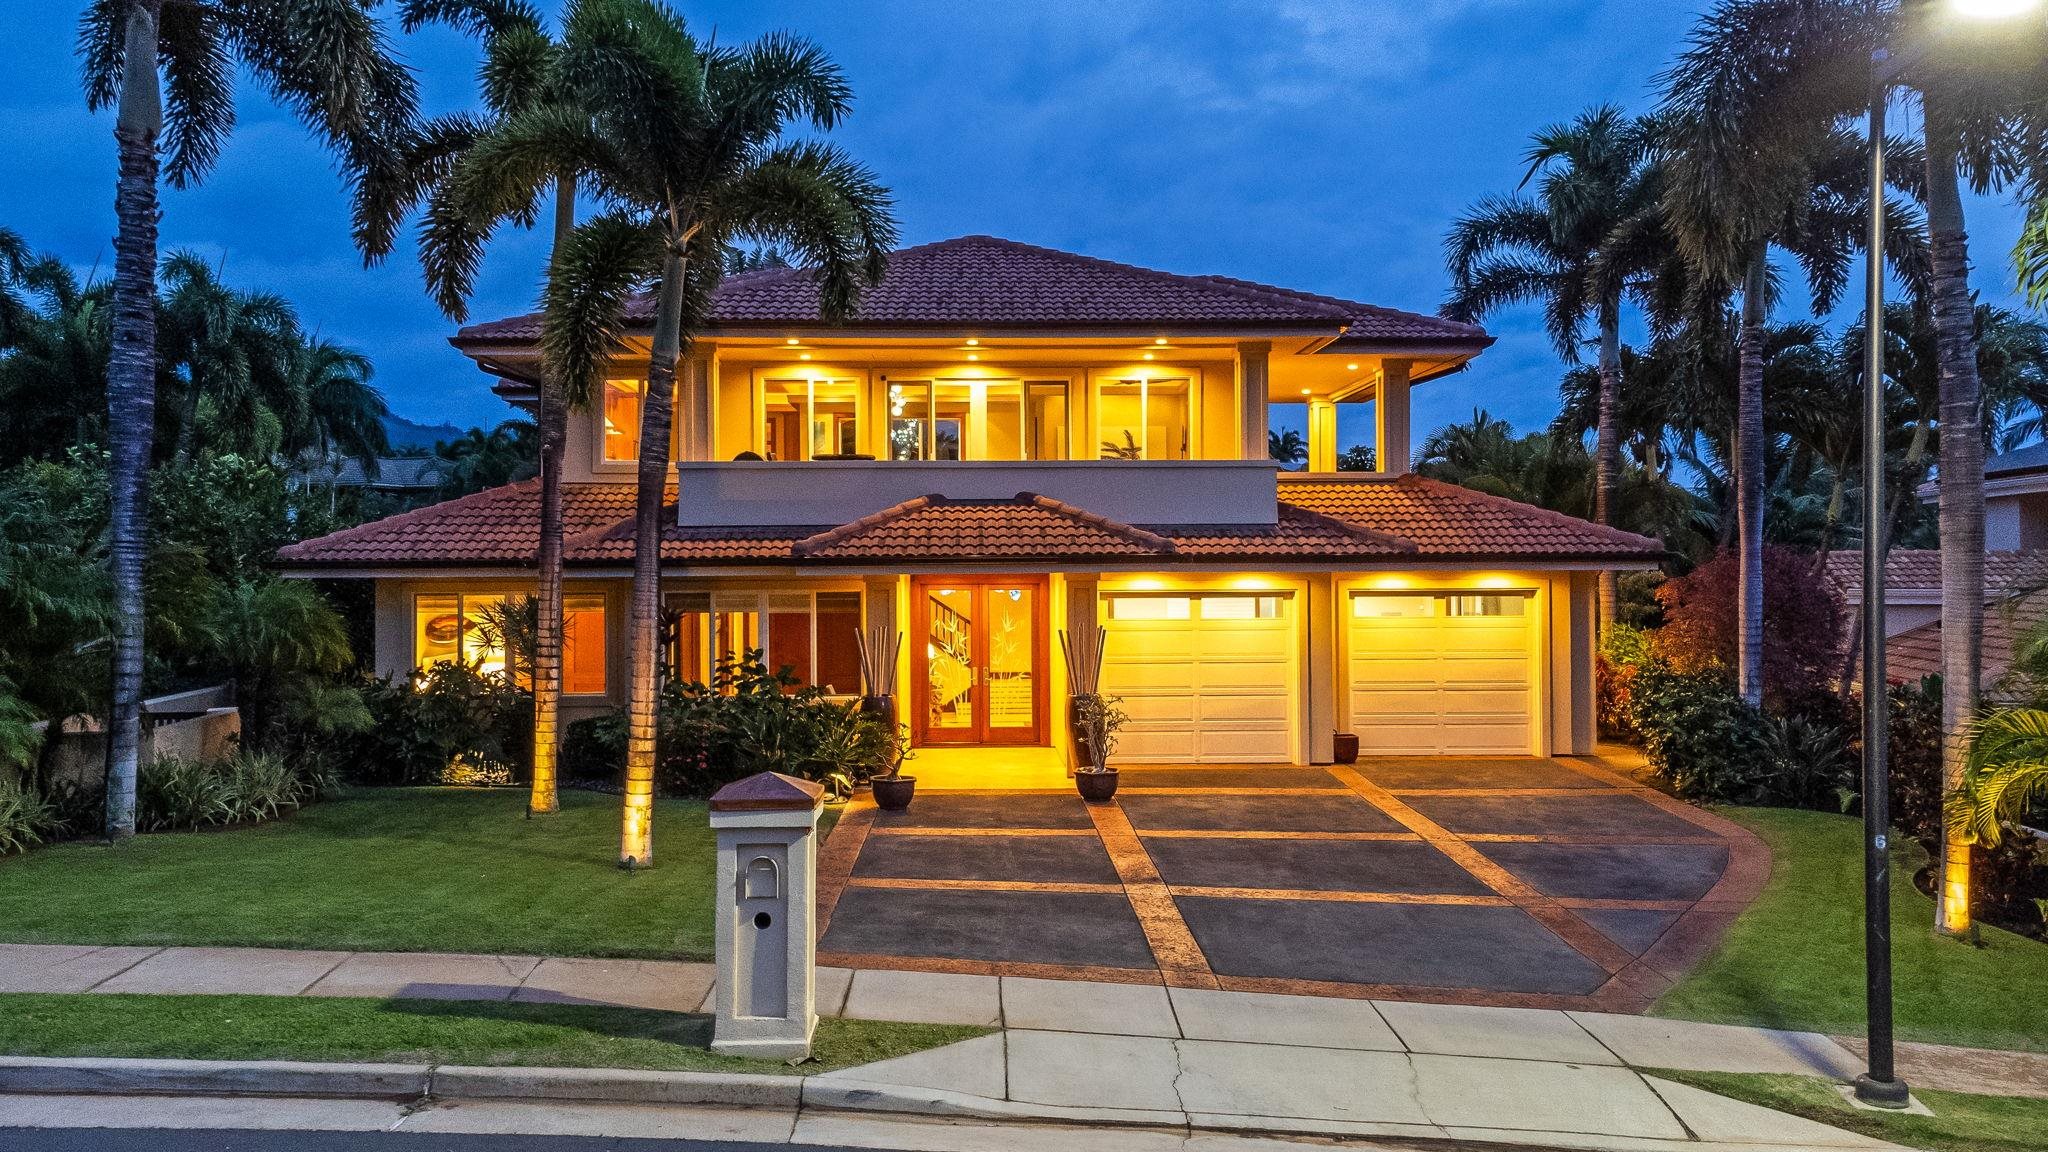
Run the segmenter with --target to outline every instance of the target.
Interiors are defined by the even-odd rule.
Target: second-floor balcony
[[[840,525],[917,497],[935,495],[957,500],[1010,499],[1025,491],[1049,497],[1126,524],[1272,525],[1277,517],[1276,464],[1260,460],[918,461],[818,460],[801,462],[750,461],[678,462],[679,524],[700,527]]]

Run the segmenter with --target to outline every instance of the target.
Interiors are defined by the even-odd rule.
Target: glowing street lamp
[[[1872,52],[1869,115],[1871,198],[1867,228],[1864,396],[1864,496],[1862,561],[1863,805],[1865,861],[1865,929],[1868,1068],[1855,1082],[1855,1096],[1869,1104],[1903,1108],[1910,1102],[1909,1087],[1896,1076],[1894,1061],[1890,905],[1887,719],[1889,710],[1885,661],[1884,387],[1884,345],[1883,332],[1885,224],[1884,138],[1889,91],[1912,58],[1897,59],[1882,45]],[[1981,22],[2015,19],[2039,9],[2042,0],[1946,0],[1945,9],[1958,18]]]

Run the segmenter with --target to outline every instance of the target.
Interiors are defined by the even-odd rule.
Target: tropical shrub
[[[43,842],[59,829],[57,810],[36,791],[8,773],[0,772],[0,856],[26,851]]]
[[[1761,711],[1740,698],[1731,675],[1719,667],[1684,672],[1657,661],[1643,664],[1633,678],[1627,719],[1642,737],[1644,750],[1656,771],[1682,797],[1732,802],[1753,793],[1756,782],[1768,774],[1774,745]]]
[[[195,828],[228,822],[231,809],[226,778],[216,765],[203,761],[160,755],[144,765],[140,771],[137,788],[137,828],[144,832]]]
[[[1842,670],[1843,607],[1839,595],[1810,556],[1780,546],[1766,546],[1763,557],[1764,599],[1763,683],[1766,707],[1774,713],[1834,714],[1831,686]],[[1741,571],[1734,550],[1723,550],[1685,576],[1665,581],[1656,592],[1664,607],[1665,623],[1654,635],[1654,654],[1680,672],[1697,672],[1710,667],[1734,668],[1737,656],[1736,594]]]
[[[214,761],[192,760],[160,755],[142,768],[138,784],[138,827],[144,831],[189,830],[207,826],[253,823],[277,819],[318,797],[321,788],[279,755],[244,750]]]
[[[1651,637],[1644,629],[1618,622],[1609,627],[1601,639],[1595,666],[1596,707],[1599,729],[1606,734],[1616,736],[1637,736],[1629,717],[1631,687],[1638,670],[1650,659]]]
[[[390,678],[368,681],[359,691],[372,723],[347,743],[352,751],[343,773],[348,782],[377,785],[437,784],[446,781],[452,768],[459,778],[516,780],[530,769],[532,730],[531,695],[469,665],[450,661],[419,670],[403,680]]]
[[[767,671],[758,651],[721,664],[708,684],[672,682],[664,687],[658,711],[656,785],[667,795],[702,796],[756,772],[771,771],[817,781],[843,790],[893,768],[898,744],[886,720],[830,700],[821,688],[802,686],[789,674]],[[574,779],[614,780],[624,764],[625,718],[616,713],[571,723],[564,743],[564,772]]]

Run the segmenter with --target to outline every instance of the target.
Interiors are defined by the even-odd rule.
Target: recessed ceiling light
[[[969,353],[966,357],[967,360],[972,361],[978,361],[978,354],[973,353]]]
[[[981,342],[975,338],[968,338],[965,342],[969,347],[978,346]]]
[[[1149,361],[1155,359],[1154,354],[1150,352],[1143,353],[1143,359]]]
[[[1358,370],[1359,366],[1357,363],[1349,363],[1345,366],[1347,370],[1354,371]]]
[[[1312,394],[1312,389],[1307,388],[1303,388],[1301,391],[1302,394],[1306,396]]]
[[[799,355],[801,360],[807,361],[811,359],[811,353],[803,353]]]
[[[1165,346],[1168,342],[1167,338],[1163,337],[1159,337],[1154,340],[1154,345]]]
[[[798,345],[801,342],[796,338],[786,338],[786,344],[792,346]]]

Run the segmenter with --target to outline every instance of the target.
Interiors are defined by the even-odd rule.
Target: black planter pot
[[[1336,763],[1345,765],[1356,764],[1359,754],[1359,737],[1354,733],[1336,733],[1334,737],[1334,759]]]
[[[877,806],[885,812],[905,812],[911,804],[914,794],[916,779],[912,776],[899,775],[895,776],[876,777],[871,781],[873,793]]]
[[[1074,778],[1079,793],[1084,800],[1093,803],[1106,803],[1113,799],[1119,785],[1119,772],[1115,769],[1096,770],[1083,769],[1076,772]]]

